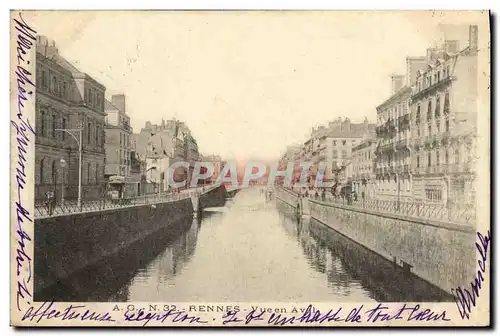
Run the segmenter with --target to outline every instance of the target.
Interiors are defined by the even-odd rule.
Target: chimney
[[[37,52],[48,58],[52,58],[57,55],[58,55],[58,50],[56,46],[55,41],[51,40],[50,40],[45,36],[41,35],[37,35]]]
[[[469,27],[469,45],[470,51],[474,53],[477,52],[478,48],[478,26],[476,25],[472,25],[470,26]]]
[[[436,59],[437,53],[437,49],[435,48],[429,48],[428,47],[426,56],[427,58],[427,62],[430,62]]]
[[[53,58],[58,55],[58,50],[56,46],[55,41],[53,41],[51,40],[47,46],[46,53],[46,57],[49,58]]]
[[[151,122],[150,121],[146,121],[145,124],[145,128],[147,129],[151,128]]]
[[[393,95],[403,87],[405,83],[404,82],[405,76],[403,75],[397,75],[395,74],[391,76],[391,91]]]
[[[460,50],[459,45],[459,41],[457,40],[445,40],[444,47],[444,51],[448,54],[455,54],[459,52]]]
[[[112,95],[111,100],[112,98],[112,104],[118,108],[120,112],[125,113],[125,95],[123,94],[119,94],[115,95]]]
[[[423,71],[427,68],[428,62],[427,64],[427,59],[424,55],[424,57],[407,57],[406,62],[406,70],[405,83],[408,87],[409,86],[413,85],[416,81],[416,75],[419,70]]]

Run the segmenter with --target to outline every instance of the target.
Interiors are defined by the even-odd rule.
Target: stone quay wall
[[[52,285],[76,272],[94,264],[105,257],[112,255],[136,241],[167,227],[173,223],[182,219],[193,216],[194,207],[191,198],[184,199],[170,202],[111,209],[100,211],[79,213],[35,219],[34,250],[35,261],[34,272],[35,294],[43,289]],[[199,196],[199,208],[214,206],[223,206],[225,201],[225,187],[221,186]]]
[[[335,204],[310,199],[308,200],[311,217],[319,221],[343,235],[391,261],[450,294],[451,289],[468,284],[474,277],[476,270],[476,251],[475,247],[476,233],[473,227],[421,218],[413,218],[395,214],[383,213],[371,210]],[[279,188],[278,197],[292,206],[297,204],[298,196],[293,200],[293,193]]]

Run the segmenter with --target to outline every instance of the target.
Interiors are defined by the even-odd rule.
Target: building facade
[[[389,99],[377,107],[377,125],[376,134],[377,135],[376,162],[377,195],[379,199],[389,200],[410,201],[412,196],[410,168],[411,164],[410,133],[410,107],[411,87],[404,86],[396,91]]]
[[[368,122],[366,118],[363,123],[352,123],[347,117],[343,120],[340,118],[335,121],[329,123],[326,133],[320,136],[319,147],[319,161],[326,161],[326,165],[327,169],[325,174],[327,180],[337,180],[341,183],[348,183],[352,181],[353,177],[353,150],[365,137],[374,132],[375,125]]]
[[[105,99],[105,110],[106,114],[105,121],[105,129],[106,141],[105,148],[106,154],[105,177],[108,178],[111,176],[122,176],[126,177],[131,175],[132,129],[130,125],[130,117],[126,114],[125,95],[121,94],[111,96],[111,102]]]
[[[412,179],[411,162],[413,155],[411,143],[411,111],[410,107],[412,92],[412,84],[416,79],[418,72],[427,67],[428,56],[420,57],[406,57],[406,71],[405,75],[392,74],[391,79],[391,96],[376,108],[377,116],[377,125],[376,132],[377,144],[375,152],[375,170],[377,189],[377,198],[385,200],[397,200],[403,202],[408,202],[412,200]]]
[[[196,140],[187,126],[184,122],[173,119],[174,120],[162,120],[160,126],[147,121],[139,133],[133,135],[133,142],[134,151],[138,157],[148,162],[146,169],[150,169],[153,165],[150,159],[158,161],[168,157],[169,165],[182,161],[190,163],[187,169],[181,167],[175,170],[174,181],[179,182],[186,179],[189,184],[191,178],[195,163],[200,157]],[[164,187],[167,176],[167,167],[158,174],[164,178],[160,180],[160,185]]]
[[[353,190],[363,199],[375,199],[377,192],[377,183],[375,173],[375,165],[374,167],[375,159],[376,139],[373,134],[369,134],[357,145],[352,150],[352,167],[353,173],[352,177],[353,183]]]
[[[37,91],[35,107],[36,111],[36,124],[37,134],[35,142],[35,198],[38,202],[46,198],[46,192],[54,192],[56,199],[76,199],[78,194],[79,166],[82,170],[82,199],[93,199],[102,197],[105,188],[104,173],[105,150],[104,121],[105,116],[104,107],[105,87],[93,78],[76,68],[69,62],[59,55],[55,42],[50,40],[43,36],[37,36],[36,56],[36,79]],[[82,128],[82,135],[80,140],[78,131],[72,131],[76,138],[62,130],[76,130]],[[82,142],[82,163],[79,162],[79,146],[77,140]]]
[[[414,175],[414,199],[427,203],[440,204],[460,208],[473,205],[475,201],[475,161],[477,130],[476,125],[477,111],[477,26],[469,26],[469,45],[461,51],[456,41],[445,41],[443,48],[434,50],[428,61],[426,69],[418,72],[412,95],[412,138],[415,155],[412,164]]]

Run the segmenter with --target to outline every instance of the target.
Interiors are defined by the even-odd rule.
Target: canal
[[[267,201],[258,188],[244,189],[220,208],[205,209],[198,219],[191,218],[171,225],[166,229],[133,245],[116,255],[78,273],[47,290],[38,297],[42,300],[78,301],[215,302],[229,301],[252,302],[273,301],[294,302],[355,302],[378,301],[388,302],[413,301],[453,301],[451,296],[413,275],[404,273],[389,262],[313,219],[301,219],[296,216],[292,208],[279,200]]]

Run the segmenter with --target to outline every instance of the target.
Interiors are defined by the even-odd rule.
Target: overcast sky
[[[248,159],[253,158],[272,159],[281,154],[287,145],[304,141],[311,128],[346,115],[353,121],[362,121],[365,116],[375,123],[375,107],[390,95],[390,73],[404,71],[406,56],[421,56],[437,37],[437,16],[428,13],[390,12],[144,12],[38,12],[26,17],[39,33],[55,40],[62,56],[106,86],[108,99],[113,93],[126,93],[128,115],[136,132],[148,121],[155,123],[175,117],[186,122],[196,137],[202,154],[219,154],[226,158]]]

